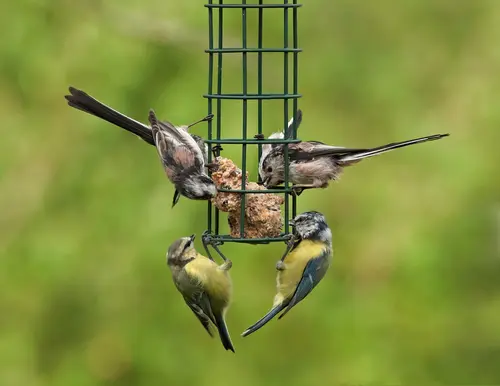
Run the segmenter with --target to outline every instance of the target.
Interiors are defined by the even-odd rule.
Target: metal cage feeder
[[[215,114],[216,124],[212,121],[208,121],[208,134],[205,141],[209,146],[208,162],[212,163],[213,157],[220,155],[223,145],[241,145],[241,162],[242,180],[240,189],[218,189],[222,192],[229,192],[241,195],[239,238],[226,234],[220,234],[220,210],[209,201],[207,211],[207,228],[203,235],[203,243],[209,256],[208,245],[212,245],[219,254],[223,256],[218,246],[228,242],[235,242],[253,244],[266,244],[271,242],[288,241],[291,237],[289,220],[296,216],[297,196],[293,193],[288,174],[289,159],[288,154],[288,144],[301,142],[297,138],[297,128],[294,121],[290,139],[264,139],[262,123],[263,119],[263,103],[267,100],[283,100],[284,127],[286,127],[290,116],[296,116],[298,101],[301,96],[298,92],[298,54],[302,51],[298,46],[298,8],[303,6],[296,1],[283,0],[283,3],[264,4],[264,0],[258,0],[258,4],[247,4],[246,0],[242,0],[240,4],[225,4],[220,0],[216,3],[211,0],[205,6],[208,10],[208,47],[205,51],[209,57],[208,80],[208,92],[204,96],[208,101],[208,114]],[[252,238],[245,238],[245,210],[247,194],[270,194],[284,194],[284,219],[283,230],[278,237]],[[283,189],[251,190],[246,188],[247,152],[249,146],[258,146],[258,159],[262,158],[262,144],[284,144],[285,171]],[[283,93],[265,93],[263,86],[263,54],[283,53]],[[242,123],[241,138],[224,138],[221,126],[222,106],[224,100],[240,100],[242,107]],[[263,35],[264,13],[268,9],[283,9],[283,47],[263,47]],[[223,69],[223,56],[240,54],[242,66],[242,94],[222,93]],[[242,22],[241,47],[224,47],[223,27],[224,13],[228,9],[240,9]],[[248,47],[247,42],[247,16],[249,12],[258,12],[258,30],[257,47]],[[257,54],[257,93],[248,93],[248,54]],[[255,137],[247,138],[248,101],[257,101],[257,133]],[[217,28],[217,44],[214,44],[214,32]],[[292,55],[292,65],[290,70],[289,61]],[[217,22],[213,16],[217,11]],[[216,71],[216,80],[214,83],[214,71]],[[291,23],[291,38],[289,31]],[[291,88],[289,86],[291,76]]]

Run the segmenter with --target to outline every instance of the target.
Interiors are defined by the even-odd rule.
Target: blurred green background
[[[101,1],[25,0],[0,3],[0,112],[2,116],[0,154],[0,384],[8,386],[85,385],[297,385],[500,384],[500,84],[500,3],[496,1],[393,1],[307,0],[299,13],[300,76],[301,108],[305,111],[300,137],[349,147],[367,147],[442,132],[452,133],[447,139],[404,149],[368,160],[347,170],[341,181],[324,190],[307,191],[299,199],[299,211],[316,209],[325,213],[334,234],[335,260],[325,279],[308,298],[283,319],[242,340],[238,335],[269,309],[274,294],[276,262],[285,246],[224,245],[223,249],[233,260],[234,301],[227,318],[237,354],[225,352],[217,339],[210,339],[174,288],[165,261],[166,249],[175,238],[205,231],[206,203],[183,200],[171,211],[172,186],[165,177],[154,149],[131,135],[100,120],[68,107],[63,98],[71,84],[132,117],[146,122],[148,109],[177,124],[188,123],[206,114],[207,102],[201,95],[207,91],[207,13],[202,1],[116,0]],[[264,55],[265,91],[282,91],[282,55]],[[241,128],[241,102],[223,102],[223,136],[239,137]],[[282,11],[265,11],[265,46],[281,46],[283,37]],[[241,92],[241,58],[235,54],[224,61],[224,92]],[[224,12],[224,35],[227,47],[241,45],[241,11]],[[264,102],[265,134],[281,128],[284,115],[281,102]],[[257,11],[249,11],[249,47],[256,43]],[[249,135],[256,133],[256,108],[250,105]],[[256,59],[249,59],[251,90],[255,90]],[[256,180],[256,148],[251,148],[251,179]],[[226,146],[225,155],[238,158],[239,147]],[[193,131],[203,135],[207,126],[199,125]]]

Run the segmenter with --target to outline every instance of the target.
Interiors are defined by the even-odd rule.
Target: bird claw
[[[219,164],[216,162],[212,162],[207,164],[206,165],[209,173],[212,173],[218,170]]]
[[[229,271],[232,267],[232,261],[227,259],[226,259],[224,263],[218,267],[220,270],[225,271]]]
[[[286,268],[286,264],[281,260],[279,260],[276,264],[276,270],[281,271],[285,270]]]
[[[296,197],[300,196],[300,193],[301,195],[304,189],[300,187],[292,187],[291,194]]]
[[[212,153],[214,157],[215,158],[216,158],[220,156],[220,153],[223,149],[221,145],[219,144],[218,144],[212,148]]]

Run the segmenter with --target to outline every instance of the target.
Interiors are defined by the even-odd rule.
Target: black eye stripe
[[[187,248],[191,245],[192,242],[190,241],[186,243],[183,248],[182,252],[185,252]]]

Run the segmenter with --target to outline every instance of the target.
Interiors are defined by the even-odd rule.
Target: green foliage
[[[324,190],[307,191],[299,199],[299,211],[315,209],[325,213],[334,232],[335,252],[333,267],[311,296],[281,321],[274,321],[250,338],[241,339],[238,334],[267,311],[274,293],[274,266],[285,246],[225,245],[224,250],[234,263],[235,300],[227,318],[237,354],[226,353],[216,339],[210,340],[173,287],[165,261],[165,250],[176,237],[203,232],[206,204],[182,199],[174,210],[169,209],[173,190],[164,176],[153,148],[119,129],[68,107],[63,98],[70,84],[144,122],[151,107],[163,118],[182,125],[206,114],[207,61],[207,12],[202,2],[118,0],[77,2],[38,0],[24,0],[0,5],[0,112],[3,121],[0,148],[0,375],[1,385],[150,385],[457,384],[498,384],[500,380],[500,180],[499,175],[500,75],[500,3],[493,1],[328,1],[309,1],[299,10],[301,107],[305,113],[300,137],[351,147],[373,146],[435,133],[450,132],[451,137],[367,160],[347,170],[341,181]],[[275,92],[282,89],[282,58],[276,53],[264,56],[266,91]],[[238,102],[223,104],[223,136],[239,137],[242,112]],[[235,55],[224,60],[224,91],[241,92],[241,59]],[[282,11],[269,11],[265,19],[265,45],[282,44]],[[229,46],[238,46],[242,20],[238,10],[225,12],[225,40]],[[276,102],[264,102],[265,134],[282,127],[282,107]],[[256,133],[256,105],[250,105],[249,136]],[[256,14],[249,14],[249,31],[256,36]],[[256,60],[249,60],[251,79],[256,77]],[[238,147],[226,146],[228,155],[238,156]],[[256,148],[249,151],[255,164]],[[256,179],[256,165],[250,173]],[[195,131],[204,134],[201,124]]]

